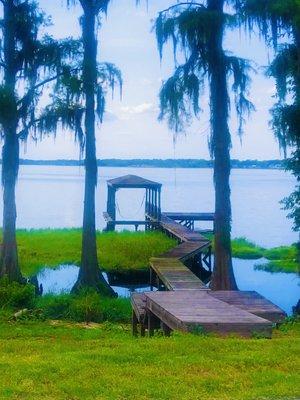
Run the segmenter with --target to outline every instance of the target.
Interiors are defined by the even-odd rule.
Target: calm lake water
[[[245,260],[233,259],[235,277],[240,290],[252,290],[256,291],[283,309],[289,316],[292,312],[292,307],[295,306],[299,298],[300,283],[299,278],[296,274],[277,273],[270,273],[254,269],[255,262],[252,260]],[[62,292],[69,292],[76,281],[78,274],[78,267],[71,265],[67,265],[55,270],[47,269],[41,272],[38,276],[38,281],[43,287],[43,293],[54,293],[58,294]],[[128,297],[134,291],[138,292],[143,291],[150,291],[149,283],[146,280],[139,285],[135,284],[131,285],[127,283],[119,286],[111,286],[119,296]],[[108,278],[104,273],[106,280]]]
[[[232,232],[234,237],[244,236],[262,246],[269,247],[290,244],[297,241],[297,234],[291,230],[291,221],[286,219],[286,212],[282,210],[279,201],[291,192],[296,180],[289,174],[283,171],[275,170],[253,170],[233,169],[231,177],[233,218]],[[17,223],[19,228],[52,228],[77,227],[81,226],[82,216],[84,180],[83,168],[77,167],[21,166],[17,192],[18,219]],[[214,211],[214,195],[212,175],[212,169],[194,169],[108,168],[100,168],[97,192],[97,226],[100,230],[105,226],[102,214],[106,207],[106,180],[128,174],[135,174],[162,183],[162,211],[184,211],[207,212]],[[120,219],[137,219],[143,217],[143,204],[144,192],[140,190],[121,190],[117,196],[117,200]],[[1,198],[0,212],[2,215],[2,200]]]

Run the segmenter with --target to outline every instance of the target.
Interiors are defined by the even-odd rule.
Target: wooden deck
[[[286,315],[280,308],[254,291],[211,291],[209,294],[215,298],[237,307],[258,316],[266,319],[275,323],[279,323],[283,321]]]
[[[210,246],[210,241],[206,238],[200,234],[192,231],[187,227],[184,226],[172,219],[163,214],[162,214],[160,222],[160,227],[170,235],[176,238],[181,242],[196,241],[206,241]]]
[[[145,293],[146,301],[146,307],[148,314],[148,327],[151,332],[152,319],[158,319],[171,329],[189,332],[217,333],[222,335],[231,334],[236,334],[249,337],[255,334],[271,337],[272,329],[272,322],[217,299],[208,292],[203,290],[180,290],[182,291],[156,292],[149,292]]]
[[[162,258],[175,258],[181,260],[182,262],[192,257],[193,257],[202,252],[211,244],[208,240],[202,240],[200,241],[194,241],[184,242],[180,244],[172,249],[166,252],[161,255]]]
[[[185,290],[208,290],[204,283],[194,274],[181,262],[175,258],[150,258],[150,266],[152,273],[154,272],[159,281],[157,285],[160,289],[161,283],[166,290],[174,291]],[[152,284],[154,280],[152,275]]]

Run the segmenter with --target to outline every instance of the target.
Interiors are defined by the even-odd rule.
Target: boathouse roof
[[[117,188],[146,188],[158,189],[162,186],[161,184],[141,177],[134,175],[126,175],[121,177],[112,179],[107,181],[107,184],[112,187]]]

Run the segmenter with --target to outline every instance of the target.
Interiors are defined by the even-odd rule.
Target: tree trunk
[[[227,78],[225,60],[225,55],[223,49],[223,45],[224,23],[221,17],[224,5],[224,0],[208,0],[208,8],[211,12],[216,13],[214,20],[214,26],[211,31],[209,44],[210,52],[209,56],[210,63],[209,67],[210,75],[210,96],[212,135],[211,145],[214,158],[215,211],[215,235],[214,242],[215,246],[214,267],[211,283],[212,290],[238,290],[234,276],[232,264],[231,245],[231,210],[230,187],[230,152],[231,142],[228,124],[229,104],[229,98],[227,86]]]
[[[8,99],[7,110],[7,117],[3,124],[4,144],[2,154],[2,173],[3,195],[3,241],[1,250],[0,265],[0,277],[7,276],[10,281],[24,282],[23,281],[18,262],[18,257],[16,235],[16,221],[17,215],[16,211],[15,190],[18,175],[19,163],[19,144],[17,134],[17,127],[18,123],[15,96],[16,75],[15,58],[15,9],[13,1],[9,1],[4,4],[4,27],[3,31],[4,53],[4,62],[6,66],[4,74],[4,84],[7,90]]]
[[[18,257],[16,235],[16,217],[17,219],[15,196],[15,189],[18,172],[19,156],[19,145],[18,140],[15,134],[6,134],[4,140],[5,141],[2,153],[2,172],[3,194],[3,240],[1,252],[0,277],[7,276],[10,281],[16,281],[21,282],[23,281],[18,262]]]
[[[81,288],[86,287],[94,288],[99,292],[106,295],[115,295],[114,291],[110,287],[105,280],[99,268],[98,262],[97,251],[95,217],[95,194],[97,183],[97,164],[96,149],[95,126],[95,89],[97,81],[97,44],[95,30],[96,15],[92,6],[85,6],[82,26],[84,49],[84,64],[83,69],[84,89],[86,100],[85,129],[85,136],[86,140],[85,147],[85,184],[84,203],[82,244],[81,263],[78,279],[73,289],[74,292],[78,292]]]

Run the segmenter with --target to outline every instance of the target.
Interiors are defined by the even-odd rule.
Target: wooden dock
[[[151,336],[156,328],[161,328],[167,336],[171,330],[179,330],[187,332],[211,332],[223,335],[232,333],[247,336],[257,334],[270,337],[273,323],[281,322],[285,315],[283,311],[255,292],[211,291],[202,280],[209,278],[212,270],[211,259],[211,241],[200,232],[195,231],[195,221],[211,221],[214,225],[215,213],[172,212],[161,212],[161,184],[135,175],[127,175],[107,181],[107,207],[104,217],[107,223],[106,231],[114,230],[117,225],[134,225],[136,230],[141,225],[145,226],[145,230],[152,229],[159,229],[177,240],[178,245],[156,258],[150,259],[150,285],[159,288],[156,292],[134,293],[131,298],[132,306],[132,322],[133,334],[137,335],[139,325],[142,337],[147,332]],[[116,220],[117,208],[116,194],[121,189],[145,189],[145,220]]]
[[[134,294],[132,298],[133,314],[132,325],[134,334],[138,334],[138,325],[141,325],[141,333],[144,337],[146,329],[151,337],[155,329],[160,327],[167,336],[173,330],[180,330],[186,332],[216,333],[221,335],[236,334],[247,337],[254,335],[261,335],[265,337],[271,337],[273,324],[281,322],[285,317],[285,313],[278,307],[255,292],[227,291],[211,291],[187,266],[190,260],[197,258],[211,270],[211,242],[201,234],[193,231],[187,226],[177,221],[181,218],[206,218],[211,221],[214,215],[193,214],[189,215],[180,213],[162,213],[160,222],[148,215],[147,219],[158,223],[162,231],[178,240],[179,244],[159,257],[150,259],[150,285],[158,287],[158,291],[141,294]]]

